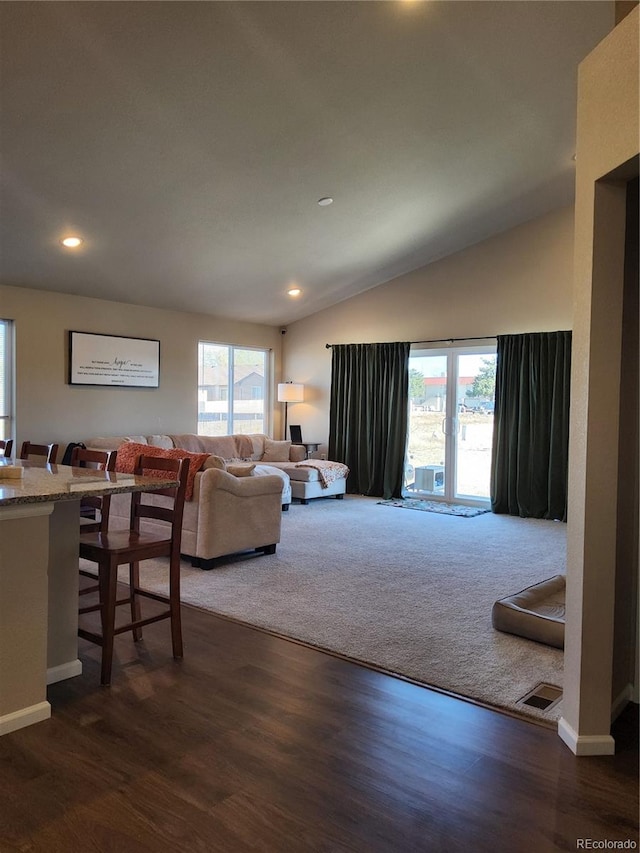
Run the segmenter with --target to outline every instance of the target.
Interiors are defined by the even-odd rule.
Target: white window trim
[[[233,356],[235,350],[254,351],[263,355],[265,368],[264,389],[263,433],[270,434],[271,424],[271,373],[272,369],[271,358],[271,349],[266,347],[250,346],[238,344],[231,344],[219,341],[199,340],[198,345],[198,372],[197,391],[200,387],[199,378],[200,366],[199,362],[200,346],[205,345],[227,348],[229,353],[228,366],[227,394],[224,402],[228,402],[228,428],[231,432],[225,434],[233,434],[233,408],[234,399],[233,388],[233,367],[234,363]],[[198,411],[196,423],[196,431],[198,431],[200,422]]]
[[[3,434],[7,439],[15,437],[15,383],[14,360],[14,321],[0,318],[0,324],[4,329],[5,346],[0,354],[0,362],[3,366],[4,382],[4,397],[0,411],[0,419],[3,425]]]

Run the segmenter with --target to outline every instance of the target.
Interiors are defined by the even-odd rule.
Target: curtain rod
[[[456,338],[436,339],[428,340],[410,341],[409,344],[428,343],[450,343],[466,341],[494,340],[499,336],[495,335],[487,336],[466,337]],[[332,344],[326,343],[324,347],[328,349],[339,344]]]

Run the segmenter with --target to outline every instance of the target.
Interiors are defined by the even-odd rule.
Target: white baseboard
[[[0,717],[0,736],[4,735],[50,718],[51,714],[51,707],[48,701],[43,702],[19,710]]]
[[[82,672],[82,665],[81,660],[77,659],[54,667],[48,668],[46,682],[48,685],[80,675]]]
[[[615,741],[611,735],[578,735],[562,716],[558,723],[558,733],[560,737],[576,756],[580,756],[611,755],[615,754]]]
[[[633,685],[629,682],[623,689],[613,702],[611,713],[611,721],[614,722],[624,709],[629,702],[633,701],[634,690]]]

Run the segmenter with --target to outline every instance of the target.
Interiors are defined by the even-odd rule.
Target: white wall
[[[196,432],[197,415],[197,343],[202,340],[271,348],[274,371],[280,371],[282,338],[277,327],[235,322],[211,316],[191,314],[23,288],[0,286],[0,318],[14,320],[16,331],[16,381],[17,391],[16,422],[18,443],[26,439],[36,442],[66,442],[96,435]],[[67,384],[68,330],[157,339],[161,342],[160,388],[154,389],[80,387]]]
[[[566,207],[519,226],[432,264],[402,276],[291,325],[284,339],[285,377],[305,384],[305,402],[289,406],[289,422],[301,423],[305,440],[328,441],[331,351],[325,348],[325,343],[351,343],[405,340],[414,341],[568,329],[572,327],[573,241],[573,207]]]

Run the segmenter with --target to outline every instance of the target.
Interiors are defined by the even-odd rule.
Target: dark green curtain
[[[498,336],[491,488],[492,511],[525,517],[567,520],[567,485],[571,349],[571,331]]]
[[[388,498],[401,496],[402,490],[408,414],[408,370],[410,343],[386,343],[337,345],[332,346],[332,369],[330,411],[329,458],[347,464],[350,470],[347,482],[347,492]]]

